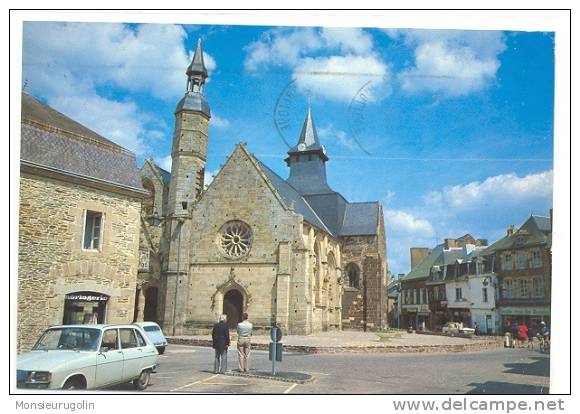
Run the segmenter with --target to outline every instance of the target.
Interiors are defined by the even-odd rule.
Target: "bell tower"
[[[174,335],[182,332],[186,317],[189,292],[189,285],[190,243],[193,227],[190,211],[194,203],[200,198],[203,187],[208,144],[208,127],[211,116],[210,108],[204,96],[205,83],[208,75],[204,62],[201,40],[198,39],[196,49],[191,63],[186,70],[187,80],[186,92],[177,105],[175,112],[175,125],[171,155],[172,159],[171,177],[168,198],[166,237],[168,244],[167,258],[164,265],[164,305],[163,327],[165,331]]]
[[[168,207],[169,213],[175,216],[186,215],[193,202],[198,199],[203,188],[208,142],[208,126],[211,115],[210,108],[204,96],[205,83],[208,76],[204,63],[201,39],[198,40],[193,59],[186,72],[187,78],[187,88],[185,94],[178,104],[175,111],[175,125],[172,149],[172,165]]]

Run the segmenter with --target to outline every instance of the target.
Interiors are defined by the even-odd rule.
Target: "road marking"
[[[328,376],[331,374],[316,372],[308,372],[307,370],[307,373],[311,374],[322,375]]]
[[[203,380],[199,380],[189,384],[170,390],[170,392],[182,390],[182,389],[187,388],[193,385],[204,382],[204,381],[212,379],[220,375],[221,374],[216,374],[212,376],[204,379]]]
[[[249,383],[235,383],[217,382],[204,382],[203,385],[231,385],[242,386],[249,385]]]
[[[295,388],[298,384],[296,383],[294,384],[293,384],[287,389],[283,392],[283,394],[287,394]]]

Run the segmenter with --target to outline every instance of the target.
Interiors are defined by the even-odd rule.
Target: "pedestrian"
[[[528,349],[534,350],[533,349],[533,345],[535,335],[536,337],[537,331],[536,325],[535,323],[531,323],[529,328],[528,329]]]
[[[480,334],[479,325],[476,321],[474,324],[474,332],[476,336],[479,336]]]
[[[519,347],[523,347],[526,342],[527,342],[528,338],[528,329],[526,324],[523,321],[519,324],[518,329],[519,333],[518,334],[518,341]]]
[[[226,315],[222,314],[219,318],[218,323],[214,324],[212,331],[212,337],[213,347],[215,351],[214,370],[214,374],[223,373],[227,370],[227,352],[230,342],[229,330],[226,323],[227,319]]]
[[[251,340],[253,326],[251,322],[249,322],[247,313],[243,313],[242,318],[242,322],[238,323],[237,328],[237,346],[239,362],[239,372],[248,372],[250,364]]]

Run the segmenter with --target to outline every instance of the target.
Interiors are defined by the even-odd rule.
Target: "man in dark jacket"
[[[214,324],[212,334],[213,347],[215,351],[214,369],[214,373],[224,373],[227,369],[227,352],[230,342],[229,330],[226,323],[227,317],[226,315],[221,315],[218,323]]]

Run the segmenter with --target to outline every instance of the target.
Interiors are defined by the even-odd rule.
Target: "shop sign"
[[[91,292],[75,292],[77,293],[72,293],[65,295],[65,300],[84,301],[90,302],[99,301],[106,301],[110,298],[108,296],[103,294]]]

